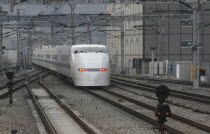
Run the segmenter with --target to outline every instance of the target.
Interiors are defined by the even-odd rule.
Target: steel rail
[[[155,81],[159,82],[172,83],[186,85],[192,85],[192,82],[191,81],[181,80],[173,80],[169,79],[171,80],[167,79],[163,79],[159,80],[161,79],[147,77],[135,75],[123,75],[124,78],[124,76],[127,77],[136,79],[143,80]],[[210,87],[210,84],[206,83],[200,83],[200,86],[203,87]],[[123,77],[121,75],[113,74],[114,76],[118,76]]]
[[[16,87],[12,90],[12,93],[14,93],[18,91],[24,87],[25,87],[25,83],[22,84]],[[8,98],[9,94],[9,92],[7,92],[5,93],[1,95],[0,94],[0,99],[3,99]],[[30,81],[28,82],[31,83],[38,80],[39,78],[40,77],[34,79]],[[34,74],[31,76],[29,77],[32,77],[39,74],[43,73],[44,72],[39,72],[35,74]],[[27,81],[28,77],[21,80],[24,81],[24,80]],[[20,80],[20,82],[21,82],[21,81]],[[17,81],[17,83],[18,83],[18,82]]]
[[[81,115],[75,111],[72,110],[68,104],[64,102],[59,98],[45,85],[44,85],[42,81],[43,77],[47,76],[45,75],[44,75],[40,77],[39,84],[45,89],[52,99],[53,99],[66,111],[68,115],[74,119],[80,126],[83,130],[90,134],[102,134],[101,132],[96,129],[93,125],[81,118]]]
[[[38,112],[39,116],[40,116],[43,123],[49,134],[58,134],[55,129],[51,123],[49,119],[45,113],[39,102],[33,92],[29,86],[29,81],[28,81],[30,77],[28,77],[25,84],[26,87],[28,92],[32,98],[32,101]]]
[[[185,95],[196,97],[204,99],[210,99],[210,96],[208,96],[197,94],[186,92],[174,90],[170,89],[171,91],[172,92]],[[155,89],[157,86],[150,85],[136,82],[123,79],[121,79],[114,77],[113,79],[121,80],[127,82],[129,82],[133,84],[141,85],[146,87],[153,88]]]
[[[28,74],[35,72],[37,70],[34,70],[28,73],[24,74],[23,73],[20,77],[19,75],[20,78],[22,75],[26,75],[26,77],[20,79],[13,82],[13,84],[16,84],[26,79]],[[1,85],[0,90],[1,90],[7,87],[6,86],[6,85],[2,86]]]
[[[171,93],[170,92],[170,96],[172,96],[183,99],[199,102],[207,104],[210,104],[210,97],[208,96],[201,95],[192,93],[189,93],[181,91],[174,90],[170,89]],[[120,79],[116,80],[117,79],[111,79],[111,81],[119,84],[123,84],[131,87],[138,88],[140,90],[142,90],[150,92],[155,92],[155,90],[156,86],[154,86],[138,83],[125,80]]]
[[[88,93],[93,95],[94,96],[95,96],[100,99],[104,100],[104,101],[109,103],[117,107],[130,114],[149,123],[156,126],[159,126],[159,123],[155,120],[150,117],[149,117],[138,112],[134,110],[120,104],[116,102],[105,97],[94,92],[87,88],[84,88],[84,92],[85,91]],[[174,134],[184,134],[184,133],[169,126],[168,125],[164,125],[164,129],[165,128],[167,132]]]
[[[188,124],[192,126],[208,132],[210,132],[210,127],[200,123],[194,121],[178,115],[176,114],[171,113],[171,118],[175,119]],[[155,107],[151,105],[145,104],[147,103],[141,102],[139,101],[123,95],[113,92],[109,90],[104,89],[103,91],[105,91],[105,92],[110,94],[121,98],[133,103],[141,106],[153,111],[155,111]]]

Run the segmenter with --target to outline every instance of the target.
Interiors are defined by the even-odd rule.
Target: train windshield
[[[79,47],[81,48],[76,48],[74,51],[74,53],[92,53],[90,52],[94,53],[92,52],[97,53],[107,53],[107,49],[104,47]]]

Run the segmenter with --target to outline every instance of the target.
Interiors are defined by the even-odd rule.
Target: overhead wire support
[[[194,5],[191,5],[185,2],[179,1],[180,3],[193,10],[192,21],[193,19],[193,40],[192,53],[193,57],[192,61],[193,67],[193,89],[198,89],[199,87],[200,80],[199,71],[200,62],[199,59],[200,58],[199,51],[199,43],[200,29],[199,31],[200,27],[200,12],[202,8],[202,5],[200,0],[199,0],[195,3],[192,4]],[[193,0],[189,0],[186,2],[194,2]],[[203,2],[205,1],[207,0],[203,0]]]
[[[192,46],[193,60],[194,72],[193,79],[194,77],[193,82],[193,87],[194,89],[198,89],[199,87],[199,22],[200,24],[199,19],[199,12],[198,10],[194,10],[193,13],[194,14],[193,17],[193,48]]]
[[[70,21],[71,24],[70,25],[71,29],[70,27],[71,30],[72,42],[71,41],[72,45],[75,45],[76,44],[75,33],[75,27],[74,29],[75,25],[75,19],[74,21],[75,17],[75,12],[74,11],[76,6],[75,1],[76,0],[69,0],[69,4],[71,12],[71,23]]]
[[[20,38],[20,29],[18,25],[17,28],[17,58],[16,71],[20,71],[21,67],[21,53]],[[20,23],[20,18],[19,20],[20,13],[20,9],[17,9],[17,14],[18,18],[17,21],[17,25],[21,24]]]
[[[201,6],[202,6],[200,2],[200,0],[198,0],[198,1],[197,5],[196,3],[193,9],[193,44],[192,48],[193,58],[193,65],[194,69],[193,80],[193,89],[198,89],[199,87],[199,83],[200,79],[199,74],[199,67],[200,63],[199,58],[200,58],[199,53],[199,38],[200,32],[199,34],[200,22],[200,14]]]
[[[4,65],[3,64],[3,22],[4,21],[0,20],[0,73],[2,74],[3,73],[3,69]],[[0,18],[4,16],[4,15],[8,13],[9,12],[3,11],[2,10],[2,6],[0,6],[0,16],[1,14]]]
[[[0,73],[4,72],[3,71],[3,40],[2,42],[3,36],[3,23],[4,22],[0,21]],[[1,12],[1,8],[0,10]]]
[[[27,54],[26,61],[26,66],[27,70],[31,70],[32,68],[32,48],[31,35],[31,31],[29,31],[33,28],[32,27],[28,27],[27,29],[26,27],[28,35],[27,42],[27,52],[26,56]]]
[[[90,24],[87,24],[87,33],[88,41],[91,45],[92,42],[92,39],[91,26]],[[88,22],[92,21],[91,20],[90,15],[88,18]]]
[[[125,58],[124,53],[124,38],[125,36],[124,27],[122,28],[121,26],[121,34],[120,32],[121,36],[120,39],[121,39],[120,43],[121,41],[121,68],[120,72],[121,74],[125,74],[124,60],[124,56]]]

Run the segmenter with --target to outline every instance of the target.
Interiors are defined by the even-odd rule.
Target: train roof
[[[97,44],[80,44],[76,45],[72,45],[71,47],[73,48],[82,47],[107,47],[105,45]]]

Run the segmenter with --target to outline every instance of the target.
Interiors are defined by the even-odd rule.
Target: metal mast
[[[71,23],[70,28],[71,26],[70,30],[71,28],[72,43],[72,45],[75,45],[76,44],[75,35],[75,27],[74,29],[75,23],[74,25],[75,21],[74,23],[75,16],[74,18],[75,14],[75,12],[74,12],[76,5],[74,0],[69,0],[69,5],[71,10],[71,14],[72,18],[71,19]]]
[[[92,43],[92,38],[91,27],[90,23],[91,19],[89,15],[87,19],[88,19],[87,29],[87,33],[88,41],[91,45]]]
[[[26,66],[27,70],[31,70],[32,68],[32,46],[31,37],[31,33],[30,29],[33,29],[30,27],[28,28],[27,29],[28,36],[27,40],[28,38],[27,43],[27,48],[26,57],[27,55],[26,59],[26,63],[27,67]]]
[[[3,73],[3,48],[2,44],[3,34],[3,23],[4,22],[0,21],[0,73]],[[2,7],[0,5],[0,13],[2,11]]]
[[[196,4],[195,8],[193,10],[193,45],[192,49],[193,57],[193,65],[194,69],[193,82],[193,89],[198,89],[199,87],[199,35],[200,17],[199,19],[200,15],[200,11],[201,7],[200,0],[198,0],[198,5]]]
[[[20,28],[19,27],[20,21],[19,17],[20,13],[20,9],[17,9],[17,17],[18,15],[17,23],[18,27],[17,25],[17,60],[16,71],[19,71],[21,68],[21,49],[20,46],[21,48],[20,43]]]
[[[0,23],[0,73],[2,73],[3,69],[3,49],[2,42],[3,36],[2,38],[3,30],[3,25],[1,20]],[[0,10],[0,12],[1,12],[1,11]]]
[[[0,20],[0,73],[3,73],[3,41],[2,43],[3,39],[3,22],[4,21]],[[2,10],[2,6],[0,6],[0,14],[2,14],[3,15],[8,13],[9,12],[3,11]]]
[[[125,74],[124,59],[124,35],[125,37],[124,27],[121,27],[121,34],[120,32],[121,36],[120,38],[121,40],[121,69],[120,73],[123,74]]]

